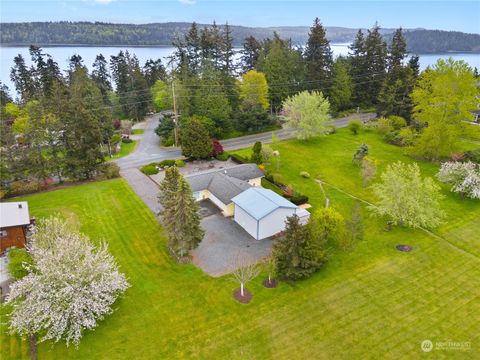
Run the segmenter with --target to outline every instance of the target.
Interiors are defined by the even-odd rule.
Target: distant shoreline
[[[143,45],[121,44],[33,44],[43,48],[68,47],[78,47],[93,48],[97,47],[112,48],[118,47],[129,48],[171,48],[175,46],[171,45]],[[462,54],[480,54],[480,50],[476,51],[461,51],[449,50],[451,51],[433,52],[410,52],[409,54],[425,55]],[[19,47],[28,47],[32,44],[20,43],[0,43],[0,48]],[[336,45],[336,46],[349,44],[344,42],[338,43],[330,42],[331,45]],[[242,46],[234,46],[235,49],[239,49]]]

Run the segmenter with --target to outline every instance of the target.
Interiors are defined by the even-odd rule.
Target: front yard
[[[238,286],[227,277],[211,278],[193,265],[178,265],[171,260],[165,248],[165,237],[154,216],[123,180],[111,180],[27,197],[32,215],[42,217],[57,213],[71,220],[93,239],[105,239],[132,286],[117,304],[115,313],[105,319],[94,332],[88,332],[77,350],[63,345],[41,344],[39,351],[40,359],[143,359],[172,358],[251,359],[333,358],[338,359],[392,358],[417,358],[424,354],[419,346],[422,340],[471,342],[471,351],[445,350],[432,351],[435,358],[475,358],[480,351],[478,315],[480,311],[480,203],[453,196],[444,186],[443,207],[448,214],[447,222],[435,231],[443,240],[419,231],[401,229],[385,232],[383,224],[362,208],[366,235],[351,252],[336,252],[326,267],[308,280],[292,285],[281,283],[277,289],[264,289],[261,283],[265,276],[260,276],[247,286],[255,294],[250,305],[239,304],[232,297],[232,291]],[[324,205],[324,197],[313,178],[317,177],[359,197],[373,201],[370,191],[362,187],[357,168],[351,162],[354,151],[364,141],[370,146],[371,155],[379,161],[379,173],[390,162],[399,159],[408,162],[413,161],[402,154],[402,149],[384,143],[372,132],[355,136],[341,129],[337,134],[307,142],[291,141],[279,143],[281,180],[309,196],[314,209]],[[7,336],[2,324],[0,339],[0,349],[4,359],[28,358],[28,344],[15,337]],[[325,187],[333,205],[347,218],[353,200],[336,189]],[[433,176],[439,167],[421,162],[422,174]],[[414,247],[411,253],[397,252],[394,245],[406,243]],[[300,171],[308,171],[313,177],[307,180],[299,176]]]

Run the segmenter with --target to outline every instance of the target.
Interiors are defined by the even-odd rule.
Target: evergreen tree
[[[21,96],[22,104],[27,102],[35,97],[36,89],[35,79],[34,78],[31,70],[26,66],[25,60],[21,54],[18,54],[14,59],[14,66],[11,70],[10,77],[11,81],[14,83],[16,90]]]
[[[170,233],[169,240],[170,246],[175,253],[181,257],[187,254],[189,250],[195,249],[201,241],[204,235],[204,230],[201,228],[200,223],[199,207],[192,194],[192,191],[188,182],[180,175],[178,182],[178,188],[174,198],[175,200],[173,216],[175,220],[175,224],[173,228],[174,232]]]
[[[145,62],[143,69],[143,73],[148,86],[150,87],[154,85],[156,81],[160,80],[162,81],[166,81],[167,76],[165,68],[162,63],[161,59],[154,60],[150,59]]]
[[[348,69],[347,62],[344,58],[339,57],[334,61],[333,72],[333,77],[329,94],[330,94],[329,99],[331,106],[334,111],[340,111],[345,110],[351,107],[352,103],[352,97],[353,85],[349,73]]]
[[[241,55],[241,60],[242,72],[245,73],[256,68],[262,46],[260,42],[253,36],[250,36],[244,39],[243,48],[241,51],[242,57]]]
[[[252,155],[250,161],[256,164],[260,164],[263,162],[262,153],[262,144],[260,141],[256,141],[252,149]]]
[[[92,78],[95,82],[100,90],[104,99],[104,103],[109,104],[108,96],[108,92],[112,90],[110,79],[110,75],[108,71],[108,64],[105,58],[102,54],[97,55],[93,64]]]
[[[233,62],[233,58],[234,54],[233,47],[233,37],[231,29],[227,21],[224,27],[222,36],[222,40],[221,45],[222,43],[221,54],[221,63],[222,71],[225,77],[233,76],[233,69],[234,71]]]
[[[201,159],[210,158],[212,151],[212,144],[209,132],[204,124],[197,117],[191,117],[187,122],[181,133],[181,139],[182,155],[190,158]]]
[[[193,22],[189,31],[185,36],[185,42],[184,40],[186,57],[188,62],[188,67],[191,74],[198,74],[201,66],[202,48],[201,38],[198,30],[197,23]]]
[[[324,94],[328,95],[330,85],[329,81],[331,77],[333,58],[329,42],[326,37],[326,30],[322,25],[319,18],[315,18],[313,26],[311,27],[304,55],[304,59],[306,70],[306,78],[308,82],[307,89],[312,90],[321,90]]]
[[[353,99],[358,107],[359,106],[367,102],[366,95],[366,81],[368,80],[367,73],[366,51],[365,38],[362,30],[358,30],[355,40],[349,48],[351,52],[350,51],[351,67],[350,65],[351,78],[355,80],[353,80],[354,85],[353,90]]]
[[[161,213],[162,217],[162,221],[168,233],[175,231],[170,226],[174,221],[174,215],[175,197],[178,190],[178,185],[180,176],[181,176],[176,166],[173,166],[166,169],[164,178],[159,187],[159,192],[158,199],[160,204],[163,209]]]
[[[377,103],[377,98],[384,81],[386,72],[387,46],[380,33],[380,27],[376,24],[372,29],[368,31],[368,35],[365,41],[365,49],[366,75],[365,80],[368,80],[365,87],[367,104],[371,104],[373,105]]]
[[[297,214],[287,218],[283,237],[278,240],[273,246],[273,255],[278,276],[281,278],[291,280],[299,280],[308,277],[320,268],[323,264],[325,259],[310,236],[307,227],[300,224]]]

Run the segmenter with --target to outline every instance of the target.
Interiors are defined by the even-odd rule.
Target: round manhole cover
[[[407,245],[397,245],[396,248],[398,251],[405,252],[410,252],[413,248],[411,246]]]

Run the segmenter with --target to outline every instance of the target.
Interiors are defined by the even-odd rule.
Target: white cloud
[[[194,5],[196,2],[196,0],[179,0],[180,3],[190,5]]]
[[[103,4],[108,4],[116,0],[92,0],[93,2]]]

